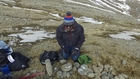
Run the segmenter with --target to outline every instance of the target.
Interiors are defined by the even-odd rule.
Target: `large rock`
[[[51,59],[46,59],[45,62],[47,72],[49,76],[51,76],[53,72],[52,66],[50,60]]]
[[[63,71],[70,71],[72,68],[72,64],[71,63],[67,63],[63,65],[62,64],[61,69]]]

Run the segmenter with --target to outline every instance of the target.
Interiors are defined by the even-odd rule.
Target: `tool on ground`
[[[44,72],[40,72],[38,73],[32,74],[27,76],[23,76],[23,77],[17,79],[26,79],[30,78],[41,75],[42,74],[44,74]]]

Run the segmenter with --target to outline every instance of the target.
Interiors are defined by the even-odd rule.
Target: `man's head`
[[[67,26],[70,26],[74,24],[75,22],[75,20],[72,15],[70,11],[69,10],[66,14],[65,18],[64,16],[63,24]]]

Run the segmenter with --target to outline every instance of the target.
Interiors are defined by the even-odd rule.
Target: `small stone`
[[[127,62],[126,60],[122,60],[122,62],[121,62],[123,66],[125,66]]]
[[[81,67],[80,69],[79,67],[78,72],[80,75],[84,75],[84,71]]]
[[[77,69],[78,68],[74,67],[72,69],[73,72],[77,71]]]
[[[87,73],[93,73],[93,70],[89,68],[88,67],[85,71],[84,69],[84,75],[87,75]]]
[[[104,67],[104,71],[107,71],[108,73],[110,66],[109,65],[105,65]]]
[[[115,76],[114,79],[119,79],[119,77],[117,76]]]
[[[70,76],[70,72],[67,72],[66,75],[67,78],[71,77]]]
[[[61,71],[70,71],[72,68],[72,64],[71,63],[67,63],[63,65],[62,65],[61,69],[63,70]]]
[[[118,75],[119,79],[125,79],[125,77],[121,74]]]
[[[113,78],[113,74],[109,73],[108,72],[108,77],[111,78]]]
[[[83,64],[82,63],[81,68],[85,70],[86,69],[89,67],[85,64]]]
[[[112,66],[110,66],[109,71],[110,71],[114,70]]]
[[[94,72],[99,72],[98,67],[97,68],[94,64],[93,67]]]
[[[55,67],[53,68],[54,72],[57,72],[59,70],[57,69],[59,68]]]
[[[128,79],[129,78],[126,74],[122,74],[125,79]]]
[[[99,67],[103,65],[99,62],[97,62],[97,66]]]
[[[105,72],[104,70],[101,74],[103,75],[101,76],[106,76],[107,74],[106,70]]]
[[[103,75],[99,72],[96,72],[95,74],[96,76],[100,76]]]
[[[62,76],[62,71],[58,71],[57,74],[57,76],[60,76],[58,77]]]
[[[101,79],[100,76],[96,75],[95,78],[92,79]]]
[[[103,66],[99,66],[101,67],[98,67],[98,71],[101,72],[103,71]]]
[[[117,72],[114,70],[113,71],[112,69],[111,74],[115,76],[117,75]]]
[[[80,66],[81,65],[77,62],[75,62],[74,65],[74,67],[79,68]]]
[[[65,70],[63,73],[63,77],[67,77],[67,72]]]
[[[109,79],[109,77],[107,76],[102,76],[101,79]]]
[[[61,64],[67,63],[65,62],[68,61],[63,59],[59,61]]]
[[[87,75],[89,78],[93,78],[94,77],[94,73],[87,73]]]

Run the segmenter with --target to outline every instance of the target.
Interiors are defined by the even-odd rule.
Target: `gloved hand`
[[[63,49],[64,53],[69,53],[69,51],[65,46]]]
[[[76,47],[76,48],[71,51],[73,55],[74,54],[77,54],[79,50],[80,49]]]

